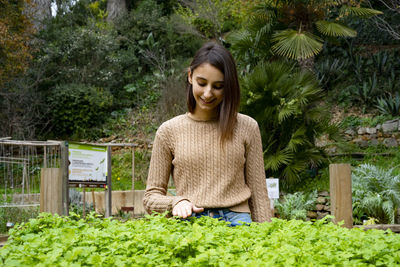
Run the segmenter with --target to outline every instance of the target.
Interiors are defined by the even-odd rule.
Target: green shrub
[[[386,95],[388,96],[382,97],[377,99],[377,104],[376,106],[381,114],[385,115],[400,116],[400,99],[399,92],[396,92],[394,96],[390,94]]]
[[[113,102],[113,98],[108,90],[82,84],[65,84],[56,87],[48,102],[52,107],[52,115],[53,133],[57,136],[69,136],[73,135],[76,137],[95,137],[95,132],[90,132],[97,127],[97,131],[100,131],[100,127],[107,117]]]
[[[0,208],[0,233],[5,234],[7,233],[7,223],[9,222],[15,225],[16,224],[27,222],[32,218],[36,218],[39,214],[39,208],[38,206],[28,207],[4,207],[4,206]]]
[[[298,192],[291,194],[286,194],[281,202],[280,200],[275,202],[275,206],[280,216],[280,218],[289,220],[293,219],[302,220],[306,220],[307,216],[307,211],[315,209],[315,205],[316,201],[318,195],[316,189],[312,192],[308,193]]]
[[[327,106],[321,104],[323,95],[312,73],[299,71],[291,66],[283,63],[274,62],[260,64],[248,75],[244,79],[242,83],[243,95],[241,108],[243,113],[247,114],[256,119],[260,127],[263,144],[265,168],[268,176],[284,178],[283,185],[287,187],[291,184],[299,181],[301,172],[312,167],[318,166],[324,159],[323,153],[315,146],[315,139],[324,134],[335,134],[337,129],[329,121],[329,111]]]
[[[393,173],[393,169],[383,169],[370,164],[362,164],[353,171],[352,175],[353,207],[354,219],[356,223],[362,223],[362,220],[372,217],[376,219],[381,223],[387,223],[394,224],[397,210],[400,206],[400,175],[396,175]]]

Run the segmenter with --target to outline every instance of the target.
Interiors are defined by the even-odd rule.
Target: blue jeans
[[[192,216],[198,218],[202,217],[203,216],[208,216],[213,218],[217,218],[221,220],[223,220],[227,222],[231,222],[229,226],[236,226],[246,224],[246,225],[251,223],[252,222],[250,214],[245,212],[237,212],[231,211],[228,209],[205,209],[203,212],[199,213],[193,213]]]

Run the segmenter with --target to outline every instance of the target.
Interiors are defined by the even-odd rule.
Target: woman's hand
[[[181,217],[182,218],[186,218],[192,215],[192,213],[196,213],[204,211],[204,208],[199,208],[194,205],[190,202],[186,200],[182,200],[175,205],[172,211],[172,215],[175,216]]]

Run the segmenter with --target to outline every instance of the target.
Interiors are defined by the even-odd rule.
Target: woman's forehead
[[[212,65],[208,63],[203,63],[193,70],[193,74],[196,78],[200,78],[208,80],[219,81],[223,81],[224,79],[224,75],[219,69]]]

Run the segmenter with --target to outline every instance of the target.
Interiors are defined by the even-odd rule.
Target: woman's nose
[[[213,93],[212,95],[212,90],[211,86],[207,86],[204,91],[203,95],[205,98],[209,98],[212,97]]]

